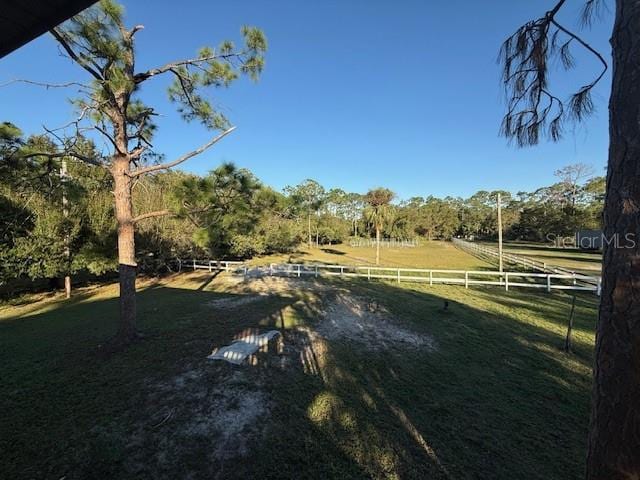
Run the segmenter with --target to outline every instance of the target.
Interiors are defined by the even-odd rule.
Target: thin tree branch
[[[133,218],[133,222],[136,223],[144,219],[156,217],[169,215],[172,213],[168,210],[161,210],[157,211],[154,211],[145,213],[137,216]]]
[[[603,66],[603,70],[600,74],[590,85],[594,87],[604,75],[608,68],[608,65],[603,56],[596,50],[578,36],[561,25],[554,19],[551,19],[551,23],[567,35],[574,39],[590,52],[597,57]]]
[[[170,71],[177,77],[190,107],[194,110],[197,108],[194,105],[192,100],[191,95],[188,90],[185,83],[185,80],[190,82],[190,80],[189,79],[185,79],[184,76],[179,73],[175,68],[171,68]]]
[[[104,164],[92,158],[76,152],[64,152],[60,153],[40,152],[29,152],[31,153],[20,154],[19,157],[25,159],[27,159],[41,156],[42,157],[46,157],[50,159],[56,158],[67,157],[73,157],[78,159],[84,162],[92,165],[101,167],[106,168]]]
[[[121,151],[114,139],[106,130],[97,125],[94,125],[93,128],[99,132],[110,141],[110,142],[114,147],[116,151],[120,154],[126,154],[126,152]]]
[[[240,58],[247,53],[243,51],[243,52],[218,55],[211,55],[206,57],[183,60],[168,63],[160,67],[147,70],[147,71],[138,73],[134,75],[134,79],[135,83],[140,83],[154,76],[168,72],[177,67],[187,65],[193,65],[198,66],[203,63],[215,60],[229,60],[233,58]]]
[[[76,52],[72,48],[63,35],[54,28],[49,31],[74,61],[77,63],[88,72],[95,78],[100,81],[104,80],[100,73],[90,66],[87,62],[80,58]]]
[[[177,160],[170,162],[141,168],[129,173],[129,177],[135,177],[159,170],[166,170],[178,165],[195,156],[200,154],[212,146],[234,130],[237,127],[231,127],[200,147],[178,158]]]
[[[84,88],[91,89],[91,86],[78,82],[53,83],[49,83],[29,80],[25,79],[14,79],[1,84],[0,83],[0,88],[16,83],[24,83],[37,86],[45,87],[46,89],[55,88],[66,88],[76,86]]]

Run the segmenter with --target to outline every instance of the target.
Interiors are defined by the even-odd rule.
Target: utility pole
[[[67,181],[68,177],[67,168],[67,161],[66,157],[62,157],[60,174],[62,186],[62,202],[63,216],[67,221],[69,214],[67,192]],[[67,299],[71,298],[71,279],[69,274],[70,268],[70,239],[69,232],[65,230],[64,243],[64,253],[66,261],[66,269],[64,281],[65,293]]]
[[[497,210],[498,232],[499,254],[499,272],[502,273],[503,271],[503,256],[502,233],[502,227],[501,204],[501,195],[499,192],[497,195]]]

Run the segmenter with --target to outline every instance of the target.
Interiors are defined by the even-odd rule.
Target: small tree
[[[383,188],[377,188],[367,192],[364,198],[365,203],[368,205],[365,209],[365,217],[370,225],[374,226],[376,237],[376,265],[379,265],[380,255],[380,234],[385,225],[392,217],[393,211],[390,203],[393,199],[395,195],[391,190]]]
[[[325,189],[316,180],[308,179],[298,185],[293,187],[289,186],[285,188],[285,192],[289,194],[295,203],[307,214],[308,234],[308,245],[310,249],[312,245],[312,236],[311,219],[313,214],[317,215],[324,201],[325,195]],[[318,234],[316,225],[316,244]]]
[[[243,27],[244,46],[237,48],[231,41],[225,41],[217,48],[203,47],[195,57],[173,61],[158,67],[136,71],[135,36],[144,28],[141,24],[128,29],[124,24],[122,7],[110,0],[102,0],[99,4],[86,10],[51,32],[67,56],[91,76],[91,84],[73,84],[80,87],[81,98],[74,100],[80,114],[73,124],[77,132],[93,129],[105,138],[112,150],[99,163],[75,150],[73,141],[64,143],[64,154],[104,167],[112,174],[115,202],[115,214],[117,223],[120,294],[120,323],[115,343],[125,344],[137,338],[135,293],[136,257],[134,235],[136,224],[142,220],[169,214],[168,210],[137,213],[133,212],[132,189],[141,176],[176,166],[205,151],[233,130],[228,121],[202,94],[205,87],[227,87],[241,75],[247,75],[256,81],[264,65],[263,54],[266,50],[266,39],[258,28]],[[175,103],[184,121],[198,120],[206,129],[222,132],[201,146],[170,162],[151,164],[147,162],[154,157],[151,140],[156,127],[152,121],[157,112],[138,98],[137,94],[146,82],[166,75],[172,77],[173,81],[168,90],[170,100]]]
[[[357,193],[348,193],[346,197],[346,211],[347,217],[353,224],[353,233],[354,237],[358,237],[358,222],[362,215],[363,207],[364,209],[362,195]]]
[[[559,178],[562,184],[565,188],[570,199],[571,208],[575,209],[577,201],[581,183],[587,180],[593,176],[593,167],[587,164],[581,163],[575,163],[577,164],[568,165],[554,172],[554,175]]]

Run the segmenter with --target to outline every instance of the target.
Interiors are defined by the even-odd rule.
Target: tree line
[[[496,198],[500,192],[503,200],[503,227],[506,238],[544,242],[549,234],[570,235],[580,228],[599,228],[605,179],[594,176],[585,165],[571,165],[556,172],[558,182],[531,192],[480,191],[467,198],[426,196],[397,201],[393,192],[381,188],[365,193],[348,192],[339,188],[327,189],[311,178],[278,192],[261,182],[251,171],[224,163],[204,176],[178,171],[159,172],[140,178],[132,187],[132,200],[135,211],[167,213],[137,220],[135,257],[140,271],[153,274],[168,271],[176,258],[195,257],[243,259],[266,254],[292,252],[302,244],[310,247],[343,243],[354,237],[408,239],[448,239],[454,236],[491,238],[497,235]],[[98,276],[116,272],[118,265],[116,253],[117,225],[113,200],[113,178],[104,168],[70,156],[56,156],[57,148],[47,137],[35,135],[25,138],[15,125],[7,122],[0,124],[0,225],[2,234],[0,280],[7,291],[21,285],[20,279],[48,281],[71,275]],[[86,157],[99,156],[91,141],[84,140],[74,147]]]

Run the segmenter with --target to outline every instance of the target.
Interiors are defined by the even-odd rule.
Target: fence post
[[[344,268],[342,265],[340,268],[340,276],[343,276],[344,272]]]
[[[209,272],[212,272],[212,264],[211,266],[212,262],[210,260],[208,264],[209,270]]]
[[[509,273],[505,273],[505,290],[508,291],[509,289]]]
[[[465,271],[465,288],[468,288],[468,273],[469,272]]]
[[[433,271],[431,270],[429,270],[429,285],[432,286],[433,284]]]
[[[248,267],[246,266],[244,266],[244,276],[247,276],[248,271]]]
[[[270,263],[269,266],[269,275],[272,276],[273,276],[273,263]]]
[[[551,276],[549,273],[547,276],[547,292],[551,293]]]
[[[370,280],[371,278],[371,271],[370,267],[368,267],[367,272],[367,279]]]
[[[317,264],[315,267],[315,277],[317,278],[319,274],[319,270]]]
[[[400,275],[400,269],[398,269],[397,272],[397,282],[399,283],[401,282]]]
[[[193,269],[195,272],[196,268],[196,261],[197,260],[193,259]]]
[[[301,267],[299,263],[297,266],[297,277],[300,277],[301,273]]]
[[[597,296],[599,296],[601,295],[602,281],[601,277],[598,278],[597,291]]]

